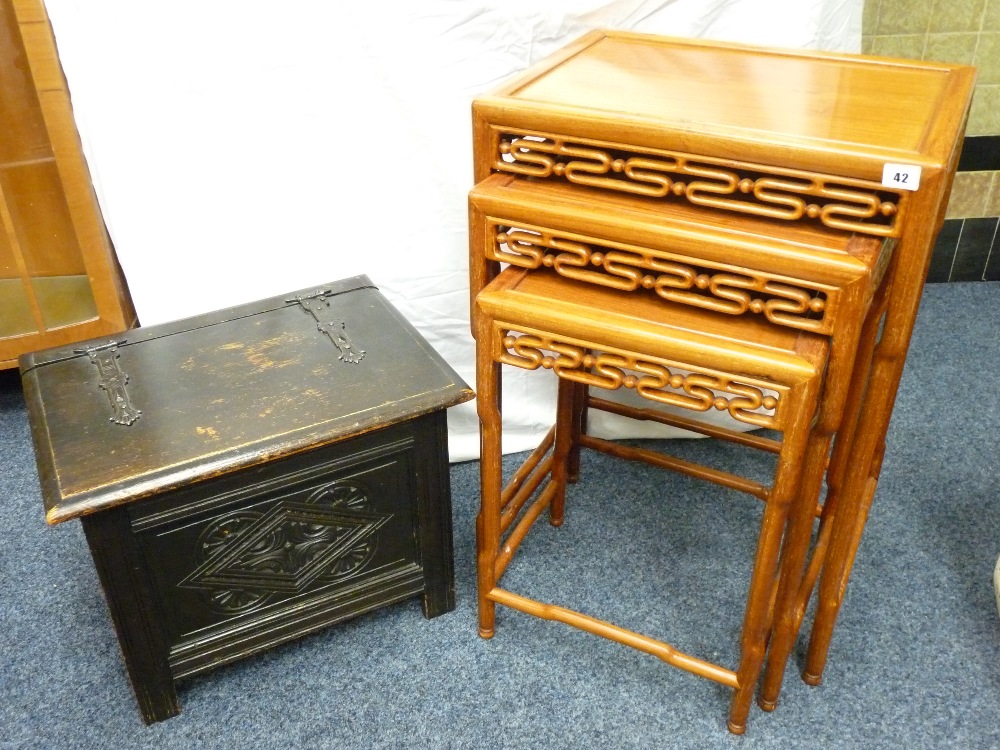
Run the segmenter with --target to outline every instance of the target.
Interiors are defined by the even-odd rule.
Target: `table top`
[[[539,107],[596,122],[608,117],[618,119],[621,133],[649,126],[660,130],[696,134],[698,138],[724,138],[859,156],[931,166],[945,164],[964,123],[975,75],[972,67],[928,62],[874,58],[866,56],[758,48],[613,31],[599,31],[588,34],[481,100],[515,109]]]
[[[364,433],[470,400],[474,393],[363,275],[181,321],[129,331],[120,335],[24,355],[20,363],[47,518],[53,524]]]

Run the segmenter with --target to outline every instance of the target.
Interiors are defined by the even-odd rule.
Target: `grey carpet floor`
[[[476,635],[473,521],[477,503],[478,466],[474,461],[452,466],[458,608],[445,616],[426,621],[414,599],[180,683],[181,716],[146,728],[139,719],[102,595],[78,522],[48,528],[44,522],[23,402],[15,373],[0,373],[0,529],[0,748],[589,748],[882,748],[1000,748],[1000,629],[991,576],[1000,548],[1000,284],[939,284],[927,287],[894,418],[880,487],[836,631],[823,685],[812,689],[797,678],[801,642],[788,670],[779,708],[769,715],[754,707],[745,737],[726,733],[730,690],[669,667],[652,657],[563,626],[500,608],[496,637],[486,642]],[[582,480],[570,493],[566,525],[557,530],[541,523],[525,543],[504,582],[513,590],[575,608],[657,636],[690,653],[733,665],[759,502],[650,468],[586,453]],[[682,453],[752,473],[768,471],[757,457],[708,441],[672,441]]]

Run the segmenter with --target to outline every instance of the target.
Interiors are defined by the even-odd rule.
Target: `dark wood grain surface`
[[[38,459],[47,519],[55,523],[326,444],[468,400],[474,394],[365,277],[361,276],[169,324],[139,329],[120,336],[24,355],[20,363]],[[113,410],[96,365],[80,349],[119,340],[117,366],[128,379],[124,390],[140,417],[127,426],[110,420]],[[363,356],[357,364],[345,361],[331,338],[318,329],[317,320],[293,298],[328,288],[331,318],[343,321],[343,330]]]

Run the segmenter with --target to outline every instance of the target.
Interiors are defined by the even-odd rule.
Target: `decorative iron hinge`
[[[334,315],[327,296],[331,294],[330,289],[321,289],[305,295],[301,295],[285,301],[291,303],[298,303],[316,319],[318,330],[327,335],[340,351],[339,359],[347,363],[358,364],[363,358],[366,352],[357,348],[345,332],[346,326],[344,321]]]
[[[133,406],[125,387],[130,377],[120,369],[118,362],[119,356],[118,347],[126,344],[126,339],[91,347],[73,350],[79,354],[87,354],[90,360],[97,369],[100,377],[99,386],[107,394],[114,413],[108,420],[118,424],[126,426],[133,424],[143,412]]]

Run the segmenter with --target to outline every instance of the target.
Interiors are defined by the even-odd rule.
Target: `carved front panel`
[[[660,251],[547,230],[539,227],[503,225],[491,222],[492,241],[487,250],[489,259],[529,269],[551,268],[565,277],[625,291],[649,290],[666,300],[732,315],[759,314],[775,324],[820,333],[829,333],[837,296],[835,290],[801,281],[781,278],[762,272],[750,272]]]
[[[346,591],[364,592],[378,589],[382,581],[396,582],[421,578],[419,554],[416,543],[417,510],[413,484],[413,441],[403,441],[346,456],[306,457],[286,461],[290,469],[282,474],[282,462],[269,466],[264,477],[228,478],[215,489],[210,483],[203,491],[184,490],[174,503],[170,498],[158,499],[150,514],[136,520],[166,615],[165,626],[176,653],[202,649],[200,644],[215,641],[228,644],[238,634],[276,627],[285,619],[296,620],[298,612],[321,603],[350,601]]]
[[[786,221],[812,220],[835,229],[887,237],[898,237],[904,195],[884,188],[880,183],[658,149],[650,149],[539,132],[509,132],[493,127],[495,170],[538,179],[561,179],[580,185],[660,199],[685,200],[696,205]]]
[[[272,505],[268,511],[238,511],[215,520],[201,533],[196,554],[203,563],[178,585],[203,591],[212,608],[225,615],[246,611],[280,595],[305,591],[314,583],[338,581],[362,572],[370,561],[377,546],[378,531],[393,515],[368,511],[371,501],[367,486],[347,480],[338,480],[318,488],[301,502],[282,500]]]
[[[714,409],[727,412],[736,420],[759,427],[781,429],[784,414],[781,397],[787,389],[780,385],[759,380],[691,366],[687,364],[573,340],[562,340],[544,332],[510,331],[503,337],[498,359],[502,363],[531,370],[541,368],[550,369],[560,377],[593,386],[611,390],[622,388],[633,389],[643,397],[663,404],[700,412]]]

